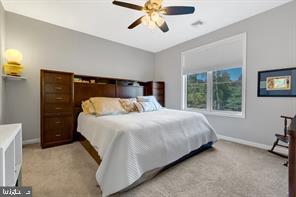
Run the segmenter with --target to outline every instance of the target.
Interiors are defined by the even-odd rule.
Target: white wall
[[[163,51],[156,54],[155,65],[155,80],[164,80],[166,83],[166,101],[167,107],[181,109],[181,78],[180,74],[181,68],[181,53],[187,50],[220,40],[243,32],[247,32],[247,75],[246,108],[246,119],[242,119],[214,116],[208,116],[209,121],[216,129],[219,134],[232,137],[269,145],[274,141],[274,133],[282,131],[283,121],[278,117],[282,114],[293,115],[296,113],[296,98],[257,98],[257,72],[261,70],[272,69],[296,66],[296,25],[295,21],[296,15],[296,1],[293,2],[272,10],[224,28],[214,32]]]
[[[24,76],[28,79],[25,81],[7,81],[5,94],[7,99],[5,105],[5,118],[7,123],[19,122],[23,123],[23,136],[24,140],[39,138],[40,128],[40,69],[42,68],[73,72],[79,74],[124,78],[147,81],[153,79],[154,71],[154,54],[130,47],[60,27],[11,13],[7,12],[6,17],[7,31],[6,44],[6,48],[14,48],[23,53],[24,59],[23,63],[25,68]]]
[[[2,73],[2,66],[4,63],[4,54],[5,46],[4,48],[5,42],[5,13],[4,9],[2,5],[2,3],[0,0],[0,77]],[[3,111],[4,93],[4,83],[1,77],[0,79],[0,124],[2,123],[4,118],[3,117]]]

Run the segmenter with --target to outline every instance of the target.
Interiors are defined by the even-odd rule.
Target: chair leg
[[[274,152],[275,147],[278,145],[279,139],[277,139],[274,143],[272,149],[271,148],[270,152]]]
[[[278,146],[279,139],[277,139],[274,143],[272,148],[270,149],[272,150],[268,150],[269,152],[282,157],[284,158],[288,158],[288,156],[277,152],[275,151],[274,150],[276,146]]]

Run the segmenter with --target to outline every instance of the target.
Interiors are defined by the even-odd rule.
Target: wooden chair
[[[268,151],[274,154],[278,155],[285,158],[288,158],[288,156],[278,152],[274,151],[274,150],[277,146],[281,147],[288,148],[289,141],[288,132],[287,134],[288,130],[288,120],[292,120],[293,119],[292,117],[282,116],[280,117],[284,119],[284,135],[280,134],[275,134],[276,138],[276,140],[273,145],[273,147]],[[281,142],[282,142],[286,144],[288,145],[283,145],[278,143]]]

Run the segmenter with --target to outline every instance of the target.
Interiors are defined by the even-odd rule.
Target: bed
[[[158,111],[141,113],[134,113],[104,116],[98,117],[80,112],[77,124],[77,131],[88,140],[88,141],[97,152],[101,159],[101,162],[97,171],[96,176],[97,181],[101,188],[104,197],[129,188],[142,181],[146,174],[154,174],[205,146],[216,142],[217,138],[216,133],[202,114],[194,112],[187,112],[162,108]]]

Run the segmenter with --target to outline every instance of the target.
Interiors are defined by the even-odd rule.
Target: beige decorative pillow
[[[94,115],[95,114],[95,110],[93,104],[88,100],[84,101],[82,101],[82,104],[81,104],[83,112],[85,113]]]
[[[100,97],[96,97],[94,98],[90,98],[90,101],[93,105],[95,110],[95,114],[98,116],[109,115],[113,115],[126,113],[126,112],[119,102],[119,98],[114,98]]]
[[[134,112],[138,111],[135,103],[137,102],[136,98],[133,98],[129,99],[120,99],[119,101],[124,109],[126,110],[124,111],[130,112]]]

